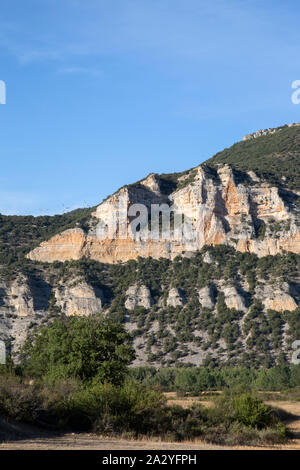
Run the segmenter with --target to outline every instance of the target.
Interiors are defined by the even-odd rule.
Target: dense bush
[[[262,400],[253,395],[253,393],[247,392],[238,393],[226,392],[217,402],[217,412],[221,414],[226,419],[233,421],[237,421],[247,426],[262,429],[274,423],[275,417],[272,413],[272,408],[264,404]]]
[[[45,377],[54,379],[71,377],[80,379],[84,381],[97,377],[102,381],[106,381],[116,384],[122,383],[127,372],[127,366],[134,359],[135,355],[131,343],[131,338],[122,325],[103,318],[99,315],[87,317],[72,317],[55,319],[53,323],[39,328],[28,338],[21,351],[21,360],[26,373],[34,377]]]

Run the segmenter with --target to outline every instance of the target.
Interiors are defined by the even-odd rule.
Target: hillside
[[[16,351],[32,328],[61,315],[87,315],[102,312],[121,322],[132,332],[137,356],[136,364],[177,365],[227,362],[269,366],[291,359],[291,342],[299,338],[300,264],[299,200],[300,182],[300,126],[285,127],[259,132],[219,153],[203,164],[181,173],[159,175],[153,174],[134,184],[125,186],[94,208],[83,209],[52,217],[18,217],[0,216],[0,337]],[[161,227],[159,240],[143,239],[140,235],[150,227],[145,223],[136,239],[132,232],[132,216],[121,220],[120,207],[143,203],[149,210],[152,204],[172,205],[193,223],[193,236],[190,240],[180,239],[171,231],[171,239],[165,239]],[[99,239],[97,227],[108,225],[112,213],[118,223],[116,237]],[[127,229],[125,238],[119,237],[122,227]]]
[[[290,127],[286,125],[275,130],[275,132],[239,142],[229,148],[218,153],[206,162],[207,164],[215,167],[220,164],[229,164],[234,168],[243,172],[253,171],[260,177],[264,179],[269,183],[278,187],[287,188],[296,191],[300,191],[300,126]]]
[[[30,216],[10,216],[0,215],[0,264],[8,265],[24,263],[24,255],[40,243],[63,231],[77,226],[84,229],[85,225],[93,210],[92,207],[88,209],[78,209],[61,215],[49,216],[40,216],[36,217]]]
[[[217,171],[222,169],[221,173],[230,173],[230,168],[232,173],[227,179],[238,189],[239,185],[244,183],[246,187],[268,186],[277,188],[278,195],[286,206],[290,206],[297,219],[298,225],[299,211],[298,191],[300,193],[300,126],[296,125],[292,127],[286,125],[272,131],[272,133],[241,141],[218,153],[213,157],[197,167],[183,172],[170,174],[152,174],[143,180],[122,187],[111,196],[107,197],[98,207],[86,209],[79,209],[61,215],[36,217],[30,216],[5,216],[0,214],[0,264],[11,264],[19,260],[23,263],[24,257],[29,251],[39,246],[42,242],[50,240],[53,236],[62,234],[69,229],[78,228],[88,233],[90,226],[98,222],[97,213],[113,199],[119,199],[120,194],[125,193],[129,202],[144,198],[149,203],[153,202],[173,204],[178,202],[174,196],[179,195],[187,196],[199,180],[199,173],[203,173],[207,183],[220,184],[220,176]],[[256,220],[255,232],[266,232],[261,220]],[[270,220],[273,224],[277,222],[282,223],[283,214],[279,214],[281,220]],[[255,218],[254,210],[249,210],[251,217]],[[201,190],[208,191],[204,183]],[[217,214],[217,208],[213,211]]]

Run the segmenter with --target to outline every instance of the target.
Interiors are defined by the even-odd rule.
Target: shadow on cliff
[[[53,290],[51,285],[41,278],[35,277],[29,278],[29,287],[32,294],[33,300],[33,307],[35,311],[48,311],[50,299],[53,294]]]
[[[0,307],[4,305],[5,305],[5,303],[3,299],[3,298],[5,295],[5,290],[2,288],[0,288]]]

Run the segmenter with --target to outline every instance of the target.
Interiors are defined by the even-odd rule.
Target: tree
[[[39,377],[46,376],[53,379],[65,377],[75,377],[85,381],[96,377],[102,382],[109,382],[117,385],[123,382],[127,371],[127,366],[136,357],[131,342],[131,338],[122,325],[100,317],[100,315],[86,317],[73,317],[57,319],[50,325],[39,328],[26,342],[21,352],[21,359],[26,371],[33,376]]]

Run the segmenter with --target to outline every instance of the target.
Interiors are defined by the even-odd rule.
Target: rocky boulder
[[[79,315],[83,316],[92,315],[100,312],[102,308],[103,296],[101,289],[95,289],[82,280],[74,281],[69,285],[58,287],[55,291],[56,304],[61,308],[62,312],[69,316],[72,315]]]
[[[141,306],[147,309],[151,308],[152,304],[152,300],[150,290],[144,285],[139,285],[135,284],[135,285],[129,287],[127,291],[126,290],[126,295],[125,308],[128,310],[133,310],[136,306]]]
[[[168,294],[167,302],[167,306],[175,307],[184,305],[185,301],[184,293],[179,289],[175,288],[171,288]]]
[[[265,309],[268,309],[280,312],[286,310],[293,311],[297,308],[297,304],[295,300],[290,293],[290,289],[288,283],[283,283],[272,286],[270,285],[258,286],[256,289],[256,295],[261,301],[265,307]]]
[[[215,296],[213,290],[211,286],[207,286],[205,287],[200,289],[199,292],[199,301],[202,307],[205,308],[212,309],[215,307],[216,299],[215,301]]]
[[[236,287],[232,286],[227,286],[222,289],[223,292],[225,297],[225,302],[228,308],[233,308],[239,311],[241,311],[246,312],[247,310],[244,297],[237,291]]]

